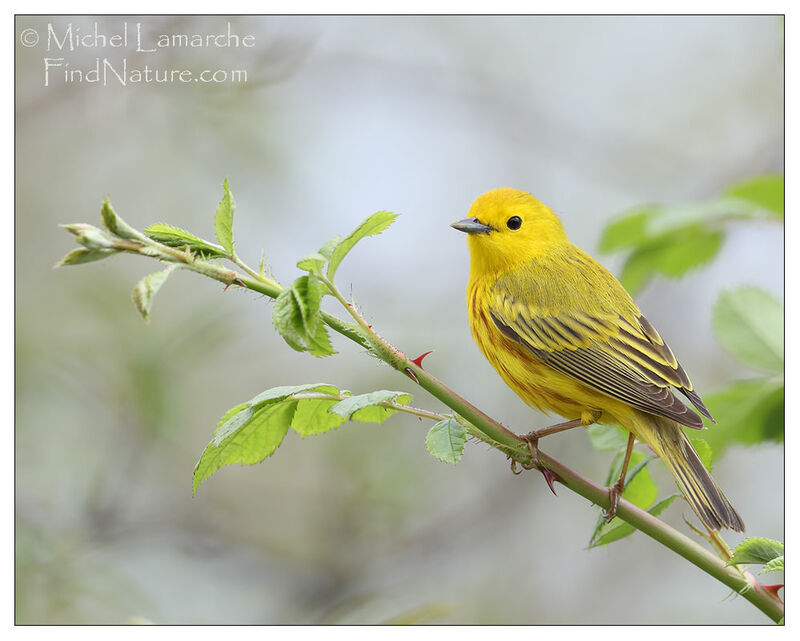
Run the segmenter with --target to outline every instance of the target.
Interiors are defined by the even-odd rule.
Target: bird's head
[[[467,233],[473,271],[480,273],[504,273],[564,245],[568,240],[560,220],[550,209],[530,194],[526,192],[509,188],[500,188],[484,193],[475,200],[469,210],[468,217],[450,225],[455,229]]]

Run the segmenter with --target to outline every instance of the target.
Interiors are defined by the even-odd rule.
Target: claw
[[[425,357],[433,352],[435,350],[431,350],[422,354],[416,358],[411,360],[412,363],[421,368],[422,368],[422,362]]]
[[[606,523],[610,522],[616,515],[617,510],[620,497],[624,489],[624,488],[618,480],[609,490],[609,494],[610,506],[608,511],[603,514]]]

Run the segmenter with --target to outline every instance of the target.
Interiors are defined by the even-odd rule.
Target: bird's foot
[[[609,495],[610,507],[603,515],[606,523],[610,522],[615,517],[619,502],[619,500],[624,490],[624,484],[623,479],[619,479],[614,485],[609,488]]]

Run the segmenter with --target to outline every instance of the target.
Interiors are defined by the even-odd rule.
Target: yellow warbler
[[[470,206],[469,217],[451,225],[467,234],[471,260],[467,299],[470,326],[475,342],[506,383],[530,406],[565,417],[570,422],[531,433],[532,450],[540,436],[583,424],[620,424],[630,432],[625,466],[635,438],[649,445],[667,465],[692,508],[708,528],[744,531],[744,523],[703,465],[680,426],[702,429],[702,419],[675,396],[671,386],[684,395],[704,416],[712,417],[672,352],[621,285],[602,265],[569,241],[558,216],[529,193],[503,187],[483,194]],[[612,517],[624,483],[624,469],[617,484],[610,489]]]

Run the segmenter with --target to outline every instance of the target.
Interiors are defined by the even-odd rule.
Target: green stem
[[[470,423],[470,433],[521,463],[531,463],[528,446],[515,434],[474,406],[392,346],[375,332],[329,280],[322,275],[321,279],[354,319],[356,324],[348,323],[326,312],[322,312],[321,318],[329,327],[374,353],[388,364],[416,381],[419,385]],[[785,616],[783,603],[761,588],[758,582],[750,575],[728,566],[719,558],[692,540],[626,500],[620,499],[616,516],[661,543],[744,597],[777,623]],[[180,263],[182,267],[202,274],[229,285],[237,284],[275,299],[283,290],[278,283],[261,277],[250,269],[246,270],[249,275],[237,273],[213,262],[192,260],[186,252],[161,245],[161,249],[171,261]],[[598,484],[548,456],[539,450],[540,465],[556,474],[565,487],[603,508],[610,508],[608,488]],[[142,244],[136,241],[122,241],[117,248],[134,253],[141,253]],[[414,413],[404,406],[397,406],[392,409]],[[444,418],[437,414],[424,412],[428,418]]]

